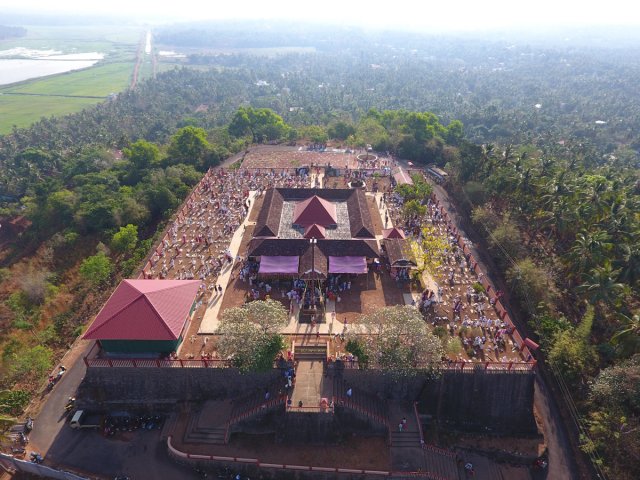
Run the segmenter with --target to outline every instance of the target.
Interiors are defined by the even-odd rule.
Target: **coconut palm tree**
[[[640,234],[637,233],[629,239],[628,243],[625,243],[619,246],[620,255],[615,264],[621,269],[620,279],[632,286],[636,286],[640,281]]]
[[[569,255],[571,270],[576,278],[581,278],[582,274],[590,270],[601,263],[607,258],[607,254],[614,248],[610,237],[607,232],[600,230],[595,232],[588,232],[584,231],[577,234],[574,244],[571,249]]]
[[[636,353],[640,353],[640,314],[637,313],[630,316],[620,313],[619,316],[623,327],[611,338],[611,342],[616,348],[621,356],[628,357]]]
[[[606,261],[603,265],[593,268],[586,277],[585,282],[577,288],[578,292],[583,293],[589,300],[592,304],[596,305],[600,304],[615,305],[619,302],[620,298],[625,292],[627,288],[624,284],[617,282],[620,274],[620,269],[614,270],[610,262]]]

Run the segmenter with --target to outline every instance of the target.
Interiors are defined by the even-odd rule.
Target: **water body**
[[[63,54],[59,51],[51,50],[33,50],[21,48],[0,51],[0,85],[5,85],[30,79],[91,67],[104,58],[103,54],[95,52],[83,53]]]

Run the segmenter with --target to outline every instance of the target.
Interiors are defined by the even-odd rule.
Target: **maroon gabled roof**
[[[193,304],[200,284],[199,280],[124,280],[116,289],[96,317],[83,337],[84,339],[107,340],[177,340],[180,336]]]
[[[305,229],[303,237],[309,239],[313,238],[320,239],[326,237],[326,230],[324,226],[313,223]]]
[[[386,239],[402,239],[406,238],[404,233],[402,229],[395,227],[387,229],[383,229],[383,238]]]
[[[296,225],[307,226],[315,223],[324,226],[337,224],[337,213],[335,204],[314,194],[313,196],[296,204],[293,217],[293,223]]]

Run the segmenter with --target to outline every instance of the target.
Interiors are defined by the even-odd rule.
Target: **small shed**
[[[176,351],[182,341],[188,327],[190,317],[195,307],[195,303],[200,284],[199,280],[148,280],[125,280],[121,282],[96,317],[84,335],[84,339],[97,340],[105,353],[130,354],[164,354]]]
[[[383,245],[386,252],[391,268],[417,268],[417,261],[409,243],[406,239],[391,238],[383,239]]]

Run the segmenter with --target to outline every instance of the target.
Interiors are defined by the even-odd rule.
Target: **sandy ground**
[[[255,435],[232,434],[229,445],[184,444],[182,440],[188,421],[188,414],[184,414],[177,422],[172,443],[178,449],[184,448],[193,454],[200,454],[252,458],[256,458],[264,463],[279,463],[303,465],[380,470],[388,470],[390,466],[390,454],[384,438],[353,436],[340,445],[326,445],[318,446],[312,445],[296,444],[294,449],[291,445],[276,443],[273,434]]]

